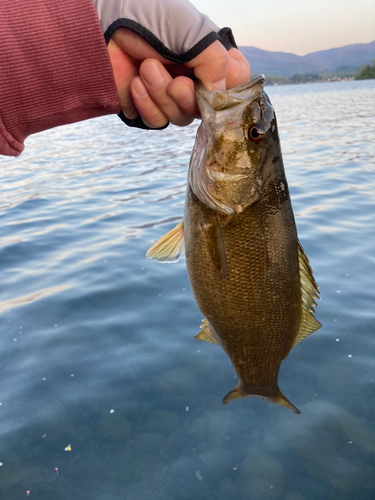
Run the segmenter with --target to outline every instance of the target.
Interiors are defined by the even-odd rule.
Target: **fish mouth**
[[[201,81],[197,79],[195,83],[196,92],[203,93],[201,92],[207,93],[211,92],[220,93],[227,93],[236,94],[241,93],[252,88],[258,84],[264,85],[266,79],[264,74],[260,74],[250,79],[250,81],[245,84],[241,86],[236,87],[232,89],[228,89],[223,91],[210,91],[206,89]]]
[[[262,74],[253,78],[246,84],[234,88],[221,91],[210,91],[206,89],[201,81],[198,79],[195,83],[195,92],[198,105],[202,116],[206,115],[210,108],[215,111],[220,111],[234,107],[239,104],[249,102],[262,92],[265,80],[265,76]]]
[[[235,93],[240,93],[250,89],[259,84],[264,85],[266,79],[264,74],[261,74],[254,77],[247,83],[241,86],[239,86],[233,89],[230,89],[226,92]]]

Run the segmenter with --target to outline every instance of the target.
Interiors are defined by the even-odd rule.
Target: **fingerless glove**
[[[167,59],[176,63],[186,63],[193,59],[215,41],[219,40],[227,50],[237,46],[230,28],[219,29],[207,16],[201,13],[187,0],[93,0],[107,44],[117,29],[122,28],[128,28],[140,36],[152,46],[160,54]],[[122,111],[119,116],[127,125],[142,128],[149,129],[139,117],[134,120],[127,119]]]

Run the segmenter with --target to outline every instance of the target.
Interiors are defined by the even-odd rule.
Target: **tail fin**
[[[274,396],[266,397],[264,398],[274,403],[279,404],[286,407],[290,409],[297,414],[301,413],[285,396],[280,390],[277,386],[278,395]]]
[[[258,394],[250,394],[245,391],[241,384],[238,384],[234,389],[227,394],[223,400],[223,404],[225,404],[232,400],[241,398],[249,396],[258,396],[264,399],[273,403],[282,405],[290,409],[297,414],[301,413],[282,393],[277,386],[277,394],[274,396],[265,396]]]
[[[242,384],[239,384],[225,396],[222,402],[223,404],[227,404],[229,401],[249,396],[249,394],[245,392],[241,385]]]

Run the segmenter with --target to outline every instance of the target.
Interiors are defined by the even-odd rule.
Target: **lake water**
[[[324,327],[297,345],[282,365],[279,380],[281,389],[302,412],[301,416],[257,398],[247,398],[222,406],[222,398],[235,386],[237,378],[229,359],[219,347],[195,340],[202,318],[190,290],[184,259],[170,266],[144,259],[150,245],[182,219],[186,174],[197,125],[150,132],[129,129],[113,116],[51,130],[28,138],[25,151],[19,159],[0,158],[0,500],[17,500],[29,497],[41,500],[311,500],[371,500],[375,495],[375,80],[266,88],[278,116],[284,159],[299,235],[322,293],[316,316]]]

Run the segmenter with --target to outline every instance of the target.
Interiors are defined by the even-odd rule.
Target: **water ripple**
[[[28,138],[25,151],[18,159],[0,158],[0,331],[0,477],[0,497],[15,500],[29,490],[42,499],[77,500],[82,498],[143,500],[230,499],[327,500],[332,498],[372,500],[375,489],[375,466],[373,429],[375,372],[374,350],[375,308],[375,192],[374,119],[375,81],[302,85],[267,88],[277,114],[285,165],[300,238],[311,263],[322,294],[317,314],[324,327],[295,347],[281,368],[280,387],[302,411],[301,417],[252,397],[223,407],[220,400],[235,385],[235,375],[226,355],[214,346],[195,341],[201,318],[190,289],[183,259],[173,266],[161,266],[144,258],[148,247],[183,218],[186,175],[197,124],[181,129],[173,127],[158,133],[128,129],[115,117],[106,117],[47,131]],[[63,451],[70,442],[72,453]]]

